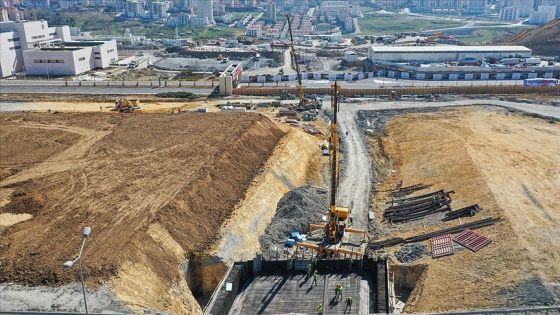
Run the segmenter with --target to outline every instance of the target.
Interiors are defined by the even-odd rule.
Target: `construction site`
[[[279,92],[281,99],[234,96],[217,101],[163,102],[120,95],[116,101],[48,102],[50,96],[19,106],[14,95],[2,95],[12,101],[0,115],[0,313],[51,313],[176,314],[271,314],[476,313],[560,313],[560,138],[558,92],[551,87],[523,87],[532,95],[404,95],[406,90],[385,90],[383,98],[354,97],[360,93],[333,83],[328,91],[312,92],[303,86],[292,38],[291,52],[298,79],[297,88]]]

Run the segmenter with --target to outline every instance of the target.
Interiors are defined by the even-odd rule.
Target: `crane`
[[[291,45],[291,51],[292,59],[295,65],[297,76],[298,83],[299,105],[299,109],[317,108],[318,110],[321,106],[317,99],[312,102],[304,97],[305,95],[302,82],[300,70],[298,57],[296,53],[294,43],[292,30],[290,16],[286,14],[287,19]]]
[[[327,248],[327,244],[334,245],[339,244],[343,237],[345,232],[362,234],[365,237],[367,233],[363,230],[348,228],[348,222],[350,219],[350,209],[336,206],[336,198],[338,189],[340,168],[338,157],[338,152],[340,145],[338,130],[338,117],[340,93],[340,85],[336,82],[331,86],[332,100],[332,114],[329,151],[330,161],[330,171],[331,175],[330,184],[330,199],[328,215],[328,222],[325,224],[309,224],[309,230],[316,230],[320,229],[325,230],[325,238],[323,244],[317,245],[302,243],[296,245],[315,249],[326,255],[328,250],[336,256],[340,253],[344,253],[361,255],[361,254],[335,247]]]

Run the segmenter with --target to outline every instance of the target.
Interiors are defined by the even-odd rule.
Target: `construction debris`
[[[454,254],[453,242],[452,241],[451,234],[446,234],[442,235],[436,236],[430,239],[432,251],[432,257],[435,258]]]
[[[456,210],[446,213],[444,219],[443,217],[442,221],[448,221],[464,217],[471,217],[473,216],[481,210],[482,210],[482,207],[477,204],[476,204],[474,205],[473,205]]]
[[[475,252],[493,241],[471,230],[467,229],[462,232],[458,235],[453,238],[453,242],[454,241],[463,246]]]
[[[492,217],[466,224],[459,225],[451,228],[420,235],[404,239],[405,238],[395,238],[387,240],[372,242],[370,246],[371,250],[376,250],[381,248],[393,246],[398,244],[407,243],[415,243],[427,240],[433,237],[446,234],[454,234],[459,233],[467,229],[476,229],[494,224],[502,220],[499,218],[490,218]]]
[[[395,252],[395,256],[399,262],[404,263],[410,263],[420,259],[428,255],[429,254],[427,246],[423,244],[410,244],[408,245],[403,245],[399,251]]]

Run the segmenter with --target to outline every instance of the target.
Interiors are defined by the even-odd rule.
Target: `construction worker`
[[[335,299],[338,299],[339,289],[340,284],[337,283],[334,290],[335,290]]]
[[[314,270],[313,275],[313,277],[312,286],[317,284],[318,271],[316,270]]]
[[[317,308],[317,313],[318,315],[322,315],[323,313],[323,309],[322,304],[319,304]]]
[[[343,291],[343,287],[344,286],[340,285],[338,287],[338,293],[337,297],[340,298],[342,298]]]
[[[346,307],[345,311],[346,313],[346,309],[352,310],[351,309],[353,300],[351,296],[348,296],[346,300]]]
[[[288,270],[292,270],[294,266],[294,261],[293,259],[289,259],[288,264]]]
[[[308,264],[306,269],[307,277],[310,277],[312,272],[312,265],[310,264]]]

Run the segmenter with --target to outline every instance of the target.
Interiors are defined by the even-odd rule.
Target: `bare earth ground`
[[[0,164],[1,174],[0,191],[2,223],[0,227],[0,282],[33,285],[60,285],[76,281],[76,273],[62,271],[61,264],[76,255],[81,241],[80,231],[86,225],[92,226],[93,232],[84,252],[85,269],[88,288],[110,281],[118,297],[136,311],[147,307],[185,314],[199,313],[199,307],[194,300],[185,297],[191,296],[179,266],[192,253],[207,250],[217,239],[218,228],[229,216],[285,133],[269,120],[257,114],[211,114],[171,115],[155,114],[121,115],[98,113],[30,113],[30,114],[0,114]],[[33,217],[23,222],[22,214]],[[15,225],[7,224],[10,219]]]
[[[409,114],[394,118],[387,123],[382,141],[371,140],[375,166],[379,171],[391,174],[376,189],[381,192],[375,194],[376,222],[380,239],[418,235],[423,233],[422,221],[391,226],[381,221],[389,194],[382,192],[392,190],[403,179],[403,186],[421,183],[434,185],[429,191],[441,189],[454,190],[452,206],[455,209],[477,203],[485,209],[471,219],[462,219],[462,224],[488,217],[502,217],[505,221],[476,231],[492,239],[491,244],[475,253],[466,249],[438,259],[424,258],[414,264],[427,266],[410,297],[405,310],[409,312],[433,312],[450,310],[558,303],[560,292],[560,191],[560,124],[503,110],[468,107],[464,108],[447,108],[433,113]],[[435,218],[424,219],[427,233],[460,224],[456,221],[444,223]],[[539,294],[545,294],[544,298],[535,298]],[[388,249],[393,252],[399,246]]]

